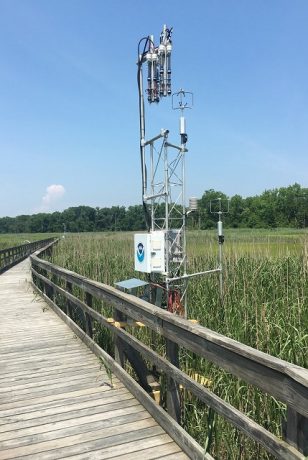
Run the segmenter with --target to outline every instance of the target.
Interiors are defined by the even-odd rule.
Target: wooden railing
[[[28,242],[28,243],[0,250],[0,274],[13,266],[21,261],[40,248],[42,248],[51,242],[55,240],[54,238],[48,238],[50,239],[45,239],[33,242]]]
[[[140,401],[192,459],[211,458],[174,420],[170,421],[170,413],[175,419],[179,404],[178,385],[181,385],[246,435],[261,445],[274,456],[280,459],[304,459],[307,454],[308,386],[308,371],[302,368],[264,353],[172,314],[140,299],[52,264],[38,257],[39,251],[31,257],[34,286],[42,293],[45,299],[95,353],[104,360],[115,374],[119,376]],[[213,363],[237,377],[271,395],[287,405],[287,420],[284,440],[280,439],[192,378],[180,369],[175,350],[180,346],[191,351]],[[148,390],[152,383],[145,364],[142,368],[141,356],[167,376],[167,407],[168,415],[144,392],[121,367],[123,363],[123,353],[131,362],[143,387]],[[166,349],[170,351],[171,361],[163,357],[140,341],[121,327],[131,321],[140,322],[166,339]],[[94,322],[112,331],[114,339],[117,362],[93,341],[93,326]],[[113,321],[104,316],[93,308],[93,298],[108,302],[114,309]],[[82,327],[77,326],[71,319],[74,309],[81,311],[84,319]],[[58,298],[62,298],[61,309],[56,304]],[[79,296],[73,294],[74,289],[83,295]]]

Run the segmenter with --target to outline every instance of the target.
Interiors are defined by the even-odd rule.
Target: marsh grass
[[[26,243],[40,240],[45,239],[52,237],[58,236],[58,234],[44,233],[30,233],[8,234],[1,234],[0,232],[0,250],[15,246],[18,246]]]
[[[257,349],[301,366],[307,367],[308,347],[308,238],[304,232],[287,230],[267,232],[263,231],[231,231],[227,233],[227,241],[224,247],[224,297],[222,303],[219,296],[218,279],[213,275],[195,279],[189,283],[188,300],[188,316],[198,320],[202,325]],[[137,276],[133,268],[133,233],[105,233],[69,235],[54,248],[52,262],[95,280],[111,285],[117,281]],[[281,437],[281,422],[285,415],[285,406],[270,396],[234,377],[205,360],[186,350],[180,349],[181,368],[188,373],[193,371],[209,379],[212,391],[233,405],[276,435]],[[189,393],[182,392],[183,406],[182,421],[186,430],[217,459],[271,459],[270,455],[206,407]],[[188,272],[194,272],[217,267],[217,246],[215,232],[194,232],[188,233]],[[164,339],[145,328],[128,328],[131,333],[164,356],[165,352]],[[95,338],[107,352],[113,353],[112,334],[94,323]],[[110,305],[95,300],[94,307],[108,317],[113,314]],[[161,376],[161,385],[164,390],[165,382]],[[164,391],[161,399],[164,403]]]

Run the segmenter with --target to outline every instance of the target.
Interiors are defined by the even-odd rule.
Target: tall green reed
[[[188,316],[198,320],[202,325],[262,351],[307,368],[308,344],[308,282],[308,240],[304,232],[279,232],[245,231],[236,232],[230,230],[224,249],[224,295],[222,303],[219,295],[218,278],[214,275],[194,279],[189,283],[188,298]],[[53,262],[95,280],[112,285],[117,281],[136,276],[133,267],[133,235],[128,233],[93,234],[69,235],[54,249]],[[281,421],[285,414],[284,405],[208,362],[185,350],[181,350],[181,368],[187,372],[193,371],[211,380],[211,390],[248,415],[276,435],[281,436]],[[244,436],[190,395],[184,392],[183,397],[183,425],[193,436],[215,456],[222,459],[249,459],[253,458],[268,459],[272,457]],[[188,272],[194,272],[217,267],[217,244],[214,232],[190,232],[188,236]],[[135,330],[131,329],[132,333],[149,345],[155,340],[155,348],[165,353],[162,339],[146,329]],[[98,326],[95,333],[102,345],[112,353],[112,337]],[[96,302],[95,308],[102,310],[108,316],[111,311],[107,305]]]

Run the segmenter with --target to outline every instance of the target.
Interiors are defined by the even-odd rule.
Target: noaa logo
[[[143,262],[145,254],[145,250],[144,245],[140,242],[137,246],[137,256],[138,260],[140,263]]]

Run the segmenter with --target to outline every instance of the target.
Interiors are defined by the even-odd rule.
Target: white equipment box
[[[154,231],[149,233],[134,234],[134,250],[135,270],[141,272],[150,273],[154,272],[159,273],[165,273],[165,231]]]

